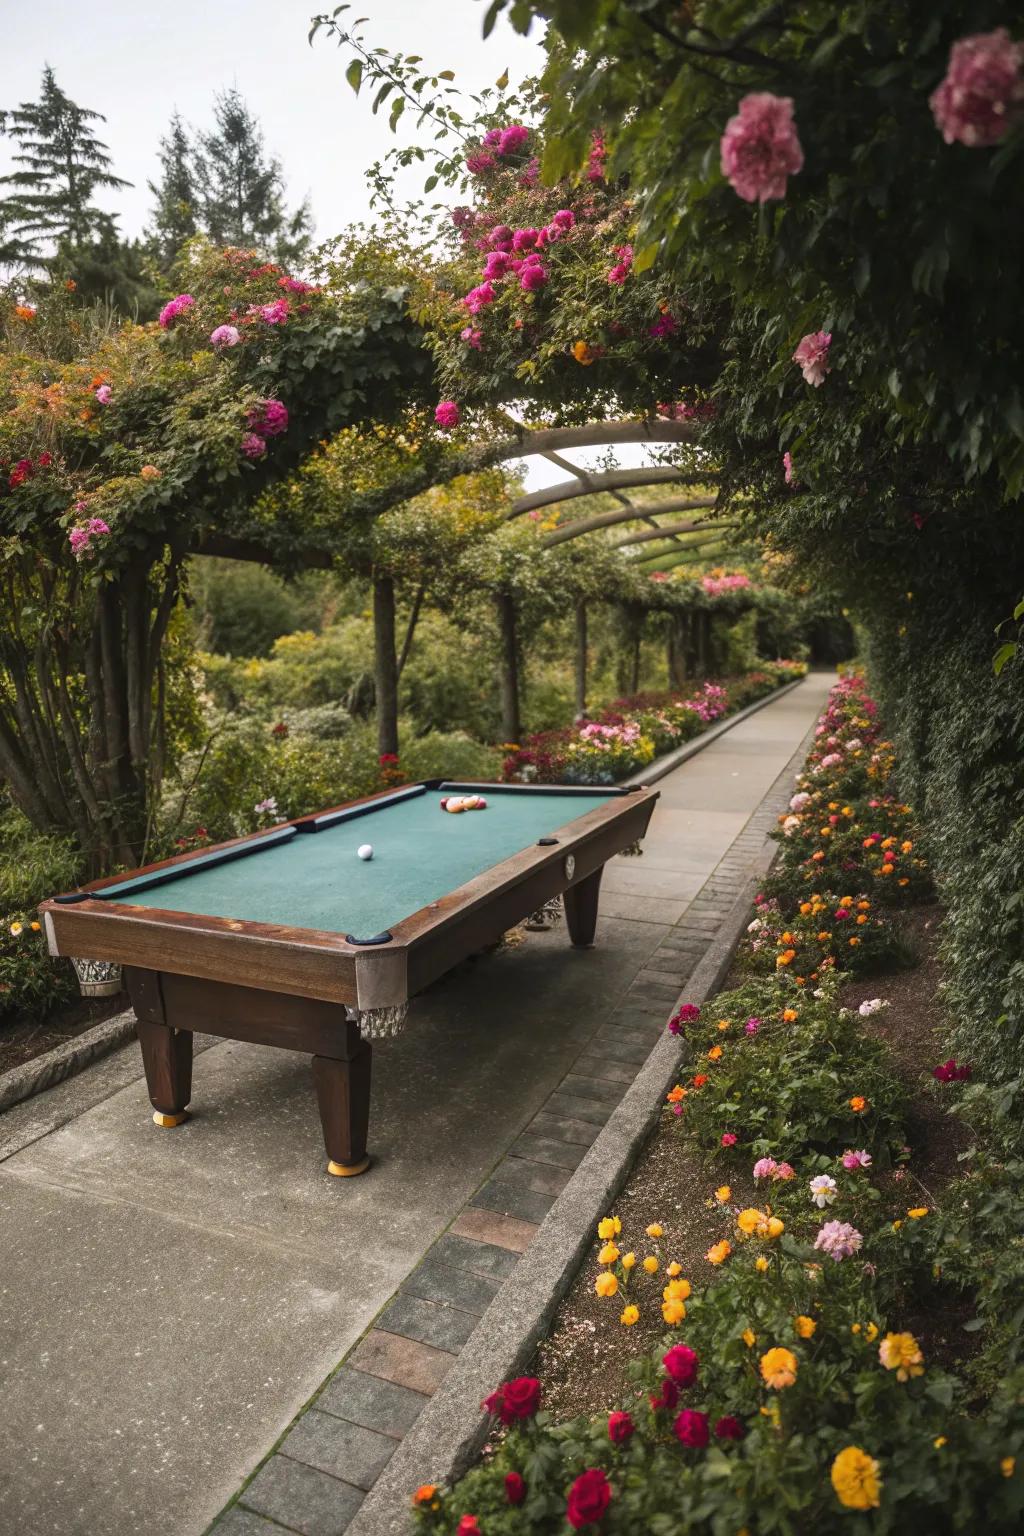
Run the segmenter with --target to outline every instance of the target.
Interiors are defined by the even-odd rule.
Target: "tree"
[[[233,88],[216,97],[214,131],[198,133],[194,153],[194,178],[200,219],[211,240],[220,245],[255,247],[286,263],[299,261],[309,246],[311,219],[306,201],[290,215],[285,211],[283,174],[279,159],[266,154],[262,129],[237,89]]]
[[[18,168],[0,179],[0,186],[12,188],[8,195],[0,199],[0,222],[4,229],[3,254],[6,262],[44,268],[56,247],[76,249],[110,237],[115,228],[113,217],[96,206],[93,198],[99,189],[117,189],[131,185],[113,174],[106,146],[96,138],[92,123],[106,121],[101,113],[76,105],[58,86],[52,68],[45,66],[39,101],[23,103],[0,116],[1,129],[19,146],[12,159]]]
[[[161,268],[166,271],[170,269],[184,244],[199,232],[197,217],[198,191],[196,183],[193,148],[180,115],[176,111],[172,116],[167,135],[161,139],[159,153],[161,172],[158,181],[146,183],[156,201],[150,234]]]

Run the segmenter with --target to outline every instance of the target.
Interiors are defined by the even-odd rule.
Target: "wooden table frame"
[[[149,1093],[159,1125],[181,1124],[191,1095],[192,1032],[305,1051],[313,1057],[313,1075],[331,1173],[360,1173],[369,1165],[366,1155],[373,1025],[383,1011],[401,1009],[412,996],[468,955],[490,944],[545,903],[561,894],[572,945],[585,948],[593,943],[604,863],[645,834],[658,792],[644,787],[609,792],[607,801],[393,925],[387,933],[365,937],[119,903],[101,894],[107,887],[143,876],[178,875],[199,859],[243,857],[282,832],[282,826],[99,880],[40,906],[51,955],[101,958],[122,963],[136,1016]],[[570,808],[574,797],[595,791],[554,786],[501,786],[432,781],[387,791],[282,825],[310,835],[339,816],[364,814],[413,793],[440,788],[488,795],[558,793]]]

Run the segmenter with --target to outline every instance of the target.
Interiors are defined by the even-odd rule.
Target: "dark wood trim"
[[[604,870],[603,863],[585,878],[577,882],[564,892],[563,899],[567,926],[573,947],[585,949],[593,947],[598,913],[601,881]]]

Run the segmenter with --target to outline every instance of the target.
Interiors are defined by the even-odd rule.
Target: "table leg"
[[[593,946],[598,910],[601,879],[605,866],[601,865],[591,874],[565,890],[563,897],[567,926],[572,946],[579,948],[589,948]]]
[[[370,1161],[366,1153],[369,1112],[372,1051],[369,1042],[360,1039],[349,1061],[316,1055],[312,1059],[313,1074],[330,1174],[338,1176],[353,1176],[365,1172]]]
[[[176,1029],[168,1025],[137,1018],[136,1026],[141,1048],[149,1095],[154,1108],[153,1121],[160,1126],[172,1127],[182,1124],[187,1117],[186,1109],[191,1097],[193,1049],[193,1036],[191,1031]]]

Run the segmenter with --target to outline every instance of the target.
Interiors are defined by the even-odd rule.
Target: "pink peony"
[[[509,255],[501,250],[495,250],[488,253],[483,274],[486,280],[499,279],[505,276],[509,267]]]
[[[277,399],[268,399],[261,402],[247,414],[247,424],[251,430],[265,438],[283,434],[288,429],[289,415],[287,408]]]
[[[107,384],[102,384],[95,391],[95,397],[100,404],[106,405],[112,400],[112,391],[111,386]]]
[[[946,76],[929,100],[933,115],[946,143],[959,142],[970,147],[989,147],[1001,141],[1019,115],[1024,98],[1022,67],[1024,63],[1024,46],[1012,40],[1004,27],[960,39],[952,47]]]
[[[627,1443],[635,1431],[635,1426],[630,1413],[623,1411],[611,1412],[608,1421],[608,1432],[610,1440],[614,1443],[618,1444]]]
[[[489,244],[496,249],[510,248],[515,233],[509,225],[499,224],[492,229],[488,238]]]
[[[603,138],[600,134],[595,133],[592,138],[592,145],[588,159],[587,180],[594,182],[604,180],[604,165],[607,153]]]
[[[495,166],[496,162],[493,156],[485,151],[478,151],[467,156],[466,161],[467,170],[473,175],[478,176],[482,175]]]
[[[802,338],[792,357],[792,361],[798,364],[802,370],[805,381],[815,387],[820,387],[829,371],[828,356],[832,338],[831,333],[821,332],[809,333]]]
[[[537,291],[547,284],[549,276],[548,269],[538,262],[532,262],[523,266],[520,275],[520,286],[524,292],[532,292]]]
[[[460,339],[469,346],[475,349],[480,349],[483,334],[480,329],[472,326],[466,326],[460,333]]]
[[[517,152],[523,149],[529,139],[529,131],[525,126],[514,123],[501,132],[497,147],[497,153],[503,157]]]
[[[871,1155],[865,1150],[846,1150],[842,1156],[841,1161],[843,1168],[849,1171],[869,1168],[873,1161]]]
[[[282,298],[265,305],[256,307],[254,312],[268,325],[282,325],[286,322],[291,310],[288,300]]]
[[[552,217],[551,224],[564,232],[569,230],[574,227],[576,221],[574,212],[565,208],[557,211]]]
[[[756,1182],[765,1178],[772,1178],[776,1173],[778,1165],[773,1158],[766,1157],[759,1160],[753,1167],[753,1177]]]
[[[837,1262],[851,1256],[861,1248],[863,1241],[862,1235],[848,1223],[833,1220],[824,1224],[817,1235],[814,1245],[815,1249],[823,1252]]]
[[[690,1004],[683,1004],[670,1019],[667,1026],[669,1032],[673,1034],[685,1034],[685,1024],[698,1021],[700,1014],[700,1010],[698,1006]]]
[[[158,322],[161,328],[168,329],[178,317],[194,305],[194,297],[188,294],[181,294],[170,301],[160,312]]]
[[[208,339],[215,350],[220,351],[238,345],[241,339],[240,332],[235,326],[225,324],[215,328]]]
[[[707,1416],[702,1412],[687,1409],[682,1411],[677,1417],[673,1426],[673,1432],[681,1444],[690,1448],[701,1449],[709,1444],[709,1425]]]
[[[451,429],[458,425],[460,418],[460,409],[455,401],[446,400],[439,403],[435,409],[435,421],[441,428],[446,430]]]
[[[522,252],[530,250],[537,245],[540,231],[536,228],[530,227],[517,230],[514,234],[512,242],[513,250],[517,252]]]
[[[85,525],[80,525],[71,529],[69,533],[69,541],[72,552],[79,559],[89,552],[91,541],[94,537],[110,534],[110,527],[101,518],[90,518]],[[81,505],[76,503],[76,508]]]
[[[299,295],[304,295],[318,291],[314,285],[302,280],[287,276],[283,276],[278,279],[278,286],[288,292]]]
[[[243,434],[240,445],[241,451],[244,456],[251,459],[263,458],[267,451],[267,444],[263,437],[253,432]]]
[[[477,314],[480,309],[493,302],[495,298],[495,291],[490,281],[486,281],[469,292],[462,301],[463,306],[472,314]]]
[[[615,253],[619,258],[618,262],[607,272],[607,282],[611,285],[620,286],[624,284],[631,268],[633,257],[633,248],[629,244],[619,247],[615,247]]]
[[[744,97],[739,105],[739,113],[729,120],[721,140],[721,170],[740,197],[749,202],[783,199],[786,194],[787,177],[802,170],[804,158],[794,122],[792,100],[764,92],[755,92]]]
[[[792,1166],[787,1162],[781,1162],[777,1167],[773,1178],[778,1181],[787,1181],[795,1178],[795,1171]]]

